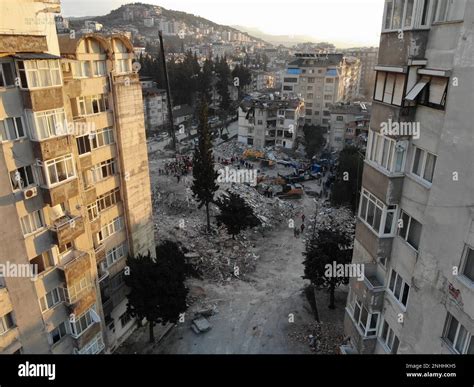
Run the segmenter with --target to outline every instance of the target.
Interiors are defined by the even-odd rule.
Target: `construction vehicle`
[[[300,199],[304,193],[303,188],[300,184],[285,184],[283,185],[282,186],[282,191],[277,193],[276,196],[280,198],[281,199]]]
[[[255,150],[253,149],[246,149],[243,153],[243,155],[242,155],[244,159],[255,160],[264,158],[265,156],[264,152]]]

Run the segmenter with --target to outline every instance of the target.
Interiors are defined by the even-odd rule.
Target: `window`
[[[369,129],[368,145],[367,147],[366,158],[386,170],[393,173],[399,173],[403,172],[405,163],[407,146],[406,141],[400,141],[398,142],[388,137],[382,135]]]
[[[94,323],[99,321],[99,317],[93,308],[91,308],[81,315],[70,321],[70,326],[73,337],[77,338]]]
[[[4,334],[5,333],[9,330],[15,326],[13,319],[12,312],[10,312],[0,317],[0,335]]]
[[[306,109],[305,112],[306,115],[312,115],[312,109]]]
[[[130,68],[130,60],[126,59],[117,59],[115,62],[116,65],[115,70],[117,74],[127,73],[131,71]]]
[[[49,333],[50,337],[50,341],[53,345],[54,344],[58,342],[64,337],[68,334],[67,322],[61,322],[60,324]]]
[[[374,100],[398,106],[402,106],[402,103],[405,84],[405,74],[394,73],[382,71],[377,71],[376,82],[374,94]]]
[[[297,83],[297,80],[299,79],[295,78],[291,78],[285,77],[284,80],[285,83]]]
[[[75,62],[71,62],[72,72],[73,78],[77,79],[78,78],[84,78],[91,77],[91,73],[90,62],[88,61],[73,61]]]
[[[116,169],[115,160],[114,159],[110,159],[105,161],[104,161],[96,165],[92,168],[92,178],[94,182],[98,182],[107,178],[114,175],[117,171]]]
[[[32,166],[24,166],[26,167],[21,167],[14,171],[10,172],[10,178],[13,191],[25,189],[27,187],[32,186],[36,184],[36,180]]]
[[[23,117],[9,117],[0,122],[0,141],[6,141],[10,140],[11,141],[19,139],[26,137],[24,126]]]
[[[324,95],[324,100],[332,100],[332,95]]]
[[[46,294],[45,296],[41,297],[40,302],[41,310],[43,313],[50,309],[54,308],[55,306],[64,301],[64,294],[63,289],[58,287],[59,288],[55,288]]]
[[[287,91],[291,91],[294,89],[292,88],[294,87],[285,85],[284,87],[283,85],[283,90]]]
[[[395,30],[411,28],[413,26],[413,22],[414,0],[388,0],[385,4],[385,15],[384,19],[383,30]]]
[[[422,225],[416,220],[405,212],[401,210],[401,227],[399,227],[398,235],[406,241],[411,246],[416,250],[418,250],[421,236]]]
[[[91,149],[91,142],[89,136],[89,134],[76,138],[76,141],[79,155],[84,155],[82,154],[90,153]]]
[[[102,229],[98,232],[97,237],[98,242],[100,243],[112,235],[122,230],[123,226],[123,221],[122,217],[118,217],[114,219],[109,223],[102,227]]]
[[[97,197],[97,201],[96,202],[99,213],[109,208],[115,204],[120,201],[120,192],[119,188],[116,188],[104,194]]]
[[[102,60],[97,60],[99,61],[93,61],[93,64],[94,76],[105,76],[106,74],[106,61]]]
[[[93,203],[87,206],[88,215],[89,221],[93,221],[99,217],[99,212],[96,201]]]
[[[309,99],[313,99],[314,97],[313,93],[307,93],[307,98]]]
[[[48,187],[58,184],[76,177],[74,164],[72,155],[67,155],[51,160],[45,161],[44,166],[45,180]]]
[[[450,344],[452,349],[457,353],[462,354],[474,354],[474,342],[473,335],[467,331],[465,327],[459,323],[457,319],[448,312],[447,319],[444,336],[445,340]]]
[[[79,354],[93,355],[96,354],[100,353],[104,348],[105,347],[102,336],[102,333],[98,333],[94,338],[93,340],[92,340],[79,350]]]
[[[24,237],[41,229],[45,226],[43,213],[41,209],[28,214],[28,215],[21,217],[20,221]]]
[[[344,119],[344,117],[339,115],[340,116],[336,116],[336,121],[343,121]]]
[[[32,135],[33,139],[40,140],[45,139],[56,136],[62,135],[67,133],[67,125],[65,113],[64,108],[55,109],[39,112],[35,112],[33,115],[34,126],[34,130],[32,130]]]
[[[446,22],[450,21],[463,20],[464,16],[464,12],[466,7],[466,0],[439,0],[435,1],[434,22]]]
[[[111,249],[106,252],[106,258],[104,262],[103,263],[103,269],[106,269],[111,266],[120,259],[126,256],[127,250],[126,245],[127,244],[123,243]]]
[[[474,249],[468,247],[466,256],[464,264],[461,272],[463,276],[464,276],[474,283]]]
[[[399,340],[398,338],[385,320],[383,320],[382,328],[379,336],[383,344],[387,347],[391,354],[396,354],[398,350],[399,344]]]
[[[406,308],[409,293],[410,287],[395,270],[392,269],[390,279],[389,285],[389,289],[392,295]]]
[[[108,97],[104,94],[100,94],[102,95],[83,96],[76,98],[76,108],[77,108],[75,116],[84,116],[96,114],[104,112],[108,109]]]
[[[428,84],[421,90],[420,95],[418,101],[419,104],[440,110],[444,110],[446,101],[447,91],[449,78],[443,77],[431,77]]]
[[[66,292],[67,292],[67,299],[69,304],[75,303],[79,298],[83,292],[91,287],[92,285],[90,277],[87,275],[78,280],[77,280],[71,285],[68,284]]]
[[[349,300],[348,307],[350,314],[354,321],[354,322],[363,334],[366,337],[375,336],[377,333],[379,313],[370,313],[362,304],[358,299],[356,295],[351,291],[349,296]]]
[[[59,64],[59,60],[30,60],[26,61],[21,61],[17,62],[21,85],[22,88],[31,89],[48,87],[61,86],[62,84],[61,72]]]
[[[1,63],[0,66],[0,87],[16,86],[15,85],[15,75],[13,63]]]
[[[122,328],[123,328],[132,320],[132,316],[127,312],[126,312],[120,316],[120,320]]]
[[[387,206],[368,191],[364,189],[362,191],[361,200],[359,208],[359,218],[368,226],[380,236],[392,236],[394,231],[395,223],[395,216],[397,209],[396,205]]]
[[[434,171],[437,157],[433,154],[420,148],[413,146],[414,152],[413,158],[413,162],[411,172],[418,177],[431,184],[433,180]]]
[[[72,242],[67,242],[69,243],[63,244],[58,246],[58,251],[60,255],[64,254],[72,250],[73,244],[72,246]]]

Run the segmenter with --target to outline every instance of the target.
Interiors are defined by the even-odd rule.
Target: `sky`
[[[355,45],[378,45],[380,36],[384,0],[292,0],[288,1],[274,0],[213,0],[209,1],[193,0],[141,0],[140,2],[158,5],[168,9],[182,11],[200,16],[219,24],[230,25],[239,25],[248,27],[257,28],[263,32],[275,35],[308,35],[316,41],[328,41],[338,45],[348,46]],[[61,0],[62,8],[62,14],[67,17],[72,16],[97,16],[106,14],[124,4],[138,2],[137,0]]]

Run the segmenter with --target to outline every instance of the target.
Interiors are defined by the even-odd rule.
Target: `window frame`
[[[52,309],[53,309],[60,304],[65,301],[65,296],[63,288],[59,287],[56,287],[46,293],[39,299],[40,309],[43,314]],[[52,301],[51,305],[49,305],[48,296],[49,295],[51,295],[51,301]]]
[[[361,192],[361,197],[357,214],[358,218],[373,232],[380,238],[391,237],[395,236],[396,219],[396,215],[398,210],[398,205],[387,205],[366,189],[362,187]],[[373,217],[375,221],[377,208],[381,211],[380,221],[379,225],[378,230],[373,227],[367,220],[369,213],[370,201],[374,206],[374,212]],[[390,233],[385,233],[386,224],[387,220],[387,216],[389,213],[393,215],[391,224]],[[362,217],[362,213],[364,205],[364,198],[367,199],[367,202],[365,210],[365,215],[366,216]]]
[[[395,269],[391,268],[390,273],[388,280],[387,290],[392,297],[396,300],[403,310],[406,310],[409,300],[411,287]],[[405,304],[403,302],[404,296],[406,287],[408,287]],[[397,284],[400,283],[399,294],[398,296],[395,294],[397,289]],[[393,290],[392,287],[392,278],[394,274],[395,276],[393,282]]]
[[[34,187],[38,185],[38,178],[36,174],[36,169],[34,165],[26,165],[9,172],[10,178],[11,187],[13,192],[19,192],[29,188]],[[22,181],[24,180],[21,175],[20,170],[24,170],[24,175],[26,178],[26,184],[20,187],[19,181],[15,180],[18,185],[16,188],[14,185],[14,181],[12,178],[18,170]],[[30,177],[27,171],[29,168],[31,176],[31,182],[29,181]]]
[[[397,141],[389,137],[375,131],[369,128],[368,137],[366,156],[366,160],[374,164],[390,174],[397,174],[401,175],[404,174],[407,156],[408,142],[406,141]],[[389,146],[387,156],[387,162],[384,162],[384,152],[387,140],[389,142]],[[400,170],[397,170],[398,153],[402,153],[402,158],[400,166]],[[399,145],[403,147],[403,152],[397,152],[397,146]],[[379,138],[383,139],[379,143]]]
[[[467,354],[467,350],[470,348],[471,343],[474,339],[474,335],[463,325],[449,312],[447,312],[447,317],[443,334],[443,338],[445,342],[449,345],[451,350],[458,354]],[[459,333],[462,327],[466,332],[466,339],[460,352],[456,347],[458,345]],[[456,320],[457,326],[453,343],[448,337],[448,334],[451,329],[451,323]]]
[[[16,87],[17,85],[16,81],[17,77],[16,70],[14,63],[15,62],[0,62],[0,88],[6,88],[4,89]],[[7,80],[5,76],[5,72],[4,65],[6,65],[11,68],[10,69],[10,74],[12,77],[13,83],[7,84]]]
[[[473,260],[473,266],[474,264],[474,249],[471,245],[466,245],[462,257],[462,259],[460,267],[460,273],[459,273],[462,277],[468,284],[471,288],[474,288],[474,275],[473,278],[468,277],[465,273],[466,265],[467,267],[468,260],[470,257],[470,253],[472,250],[472,255],[471,259]]]
[[[27,138],[27,130],[26,121],[23,116],[15,116],[13,117],[6,117],[0,121],[0,142],[19,141]],[[13,123],[13,128],[11,128],[14,132],[15,136],[13,139],[10,134],[10,119]],[[21,129],[23,133],[21,137],[19,131],[18,120],[20,120],[21,125]]]
[[[404,98],[406,94],[407,78],[407,73],[385,71],[381,70],[376,70],[375,82],[374,87],[373,96],[373,100],[380,103],[388,104],[392,106],[403,107],[405,99]],[[390,74],[393,76],[393,82],[392,89],[389,93],[387,90],[387,80]],[[382,89],[381,90],[378,88],[378,84],[379,76],[383,75],[384,76]],[[399,87],[399,81],[398,83],[399,76],[403,76],[403,85],[402,89],[397,88],[397,84]],[[394,102],[394,96],[400,96],[400,104]],[[386,96],[390,96],[390,102],[386,101]],[[381,98],[377,98],[379,94],[381,94]]]
[[[45,89],[45,88],[62,87],[63,83],[62,73],[59,59],[42,59],[32,60],[31,59],[20,60],[16,60],[15,65],[16,71],[20,79],[20,89],[26,90]],[[42,80],[41,71],[47,70],[48,68],[48,76],[50,81],[48,85],[42,85]],[[47,63],[47,67],[38,67],[39,63],[43,64],[45,62]],[[60,83],[54,83],[53,79],[58,79]],[[34,64],[30,69],[26,64]],[[50,67],[54,63],[58,65],[55,67]],[[56,76],[53,76],[53,72],[55,72]],[[32,86],[33,82],[37,85]],[[34,78],[37,80],[32,82]],[[32,77],[34,73],[35,77]],[[26,85],[23,83],[26,82]]]
[[[400,341],[394,330],[393,330],[384,317],[382,317],[380,327],[379,334],[378,336],[381,343],[385,350],[391,354],[397,354],[399,346]],[[395,350],[394,349],[395,343],[397,340],[397,344]],[[387,328],[384,335],[384,330],[386,326]],[[392,333],[392,335],[389,334]]]
[[[43,164],[44,184],[49,188],[55,187],[77,178],[77,173],[74,158],[72,154],[69,154],[45,161]],[[60,180],[60,174],[58,173],[57,164],[64,163],[64,165],[67,177],[64,179]],[[50,167],[54,166],[55,174],[57,181],[53,183],[51,181]],[[70,176],[68,164],[72,167],[72,173]]]
[[[397,235],[401,238],[412,248],[417,252],[419,251],[419,246],[421,239],[421,233],[423,228],[423,224],[402,209],[400,211],[400,215],[398,219],[403,221],[403,215],[406,215],[409,219],[408,218],[408,223],[405,228],[405,224],[404,223],[404,227],[397,227],[398,229]],[[419,224],[421,228],[420,236],[420,240],[418,242],[418,247],[413,246],[408,240],[409,234],[410,236],[411,226],[412,220],[413,220]],[[402,235],[403,230],[405,230],[404,233],[406,235]]]
[[[384,6],[383,19],[382,28],[382,32],[391,32],[403,30],[409,30],[414,28],[414,23],[416,15],[416,8],[417,2],[414,0],[386,0]],[[400,21],[400,26],[397,27],[393,27],[393,19],[395,11],[395,4],[397,1],[402,3],[402,9]],[[410,25],[405,25],[407,17],[407,6],[410,1],[412,4],[412,8],[411,21]],[[390,26],[387,28],[388,4],[391,4],[390,11]]]
[[[20,218],[20,222],[23,235],[25,237],[32,235],[43,230],[46,226],[44,215],[42,209],[39,209],[32,212],[28,213]],[[28,221],[28,229],[26,229],[25,221]],[[36,213],[39,217],[34,218]]]
[[[420,181],[429,188],[433,182],[425,179],[427,160],[428,160],[428,154],[434,156],[434,162],[432,174],[432,180],[433,180],[436,168],[437,160],[438,156],[435,154],[428,151],[427,150],[413,144],[412,149],[412,154],[410,167],[409,174],[417,180]],[[421,152],[420,162],[421,160],[420,171],[420,175],[414,172],[415,162],[417,149]]]
[[[16,326],[15,320],[13,316],[13,311],[11,311],[1,316],[0,317],[0,337],[11,330],[15,328]]]

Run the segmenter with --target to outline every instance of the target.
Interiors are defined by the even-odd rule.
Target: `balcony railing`
[[[55,221],[53,225],[50,228],[53,233],[58,245],[63,245],[73,241],[77,237],[85,232],[84,223],[82,216],[65,215]]]

